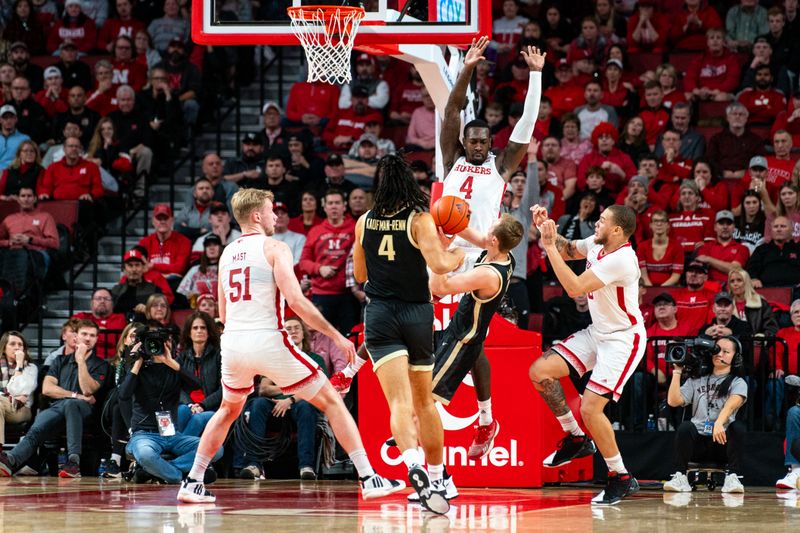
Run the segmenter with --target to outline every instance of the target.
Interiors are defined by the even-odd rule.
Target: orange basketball
[[[449,195],[439,198],[433,205],[431,211],[434,221],[437,226],[441,227],[444,232],[449,235],[457,234],[468,227],[470,215],[469,204],[464,200],[456,196]]]

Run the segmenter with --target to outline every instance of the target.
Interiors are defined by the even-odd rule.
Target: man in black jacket
[[[51,399],[50,407],[38,413],[33,424],[24,438],[8,454],[0,452],[0,477],[9,476],[24,465],[42,443],[59,435],[61,426],[66,422],[68,461],[60,468],[59,478],[80,478],[80,458],[82,451],[83,423],[91,414],[96,401],[95,397],[103,386],[110,371],[108,363],[96,356],[94,348],[97,341],[98,326],[89,320],[80,320],[77,325],[78,344],[74,353],[56,358],[44,379],[41,394]]]
[[[124,253],[123,262],[125,280],[112,287],[111,291],[114,302],[113,312],[118,313],[129,313],[136,312],[144,314],[146,301],[153,294],[163,292],[156,285],[144,279],[145,265],[147,258],[140,248],[136,247]]]
[[[732,336],[742,341],[753,334],[750,325],[746,322],[734,316],[734,307],[733,298],[729,292],[721,292],[716,295],[713,306],[714,318],[711,322],[701,327],[698,335],[716,340],[722,337],[728,336]]]
[[[751,277],[754,287],[790,287],[800,284],[800,244],[792,240],[792,223],[787,217],[779,216],[772,221],[772,241],[757,246],[747,264],[747,270]]]
[[[170,483],[179,483],[184,475],[190,471],[200,438],[183,435],[177,432],[175,427],[181,390],[188,391],[196,389],[199,384],[192,374],[182,367],[171,355],[171,342],[167,341],[163,354],[150,356],[146,363],[141,355],[134,363],[119,388],[119,399],[125,401],[132,400],[131,428],[132,436],[126,448],[127,452],[133,456],[139,468],[134,476],[134,481],[143,482],[151,477]],[[212,483],[216,478],[216,473],[207,469],[205,483]],[[175,458],[168,461],[160,456],[164,453],[171,453]],[[217,462],[222,456],[221,448],[212,460]],[[135,345],[132,352],[142,349]]]

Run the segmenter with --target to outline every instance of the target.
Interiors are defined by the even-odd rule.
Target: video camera
[[[135,358],[142,358],[146,362],[152,359],[152,357],[164,354],[166,350],[166,343],[171,339],[171,330],[167,328],[156,328],[152,329],[146,327],[135,330],[135,343],[141,343],[141,346],[137,352],[130,354]]]
[[[711,359],[720,349],[715,340],[702,337],[698,337],[693,339],[686,339],[682,341],[670,342],[666,345],[665,358],[665,362],[682,366],[691,377],[698,377],[706,374],[712,366]]]

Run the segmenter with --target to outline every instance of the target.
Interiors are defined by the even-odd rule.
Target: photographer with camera
[[[84,421],[91,415],[96,401],[95,395],[101,389],[110,371],[108,363],[96,356],[95,349],[99,327],[89,320],[80,320],[77,324],[77,346],[74,353],[57,357],[49,369],[42,386],[42,394],[51,399],[50,407],[39,412],[25,437],[8,454],[0,453],[0,477],[9,476],[24,465],[42,443],[59,436],[60,429],[66,421],[68,461],[60,468],[59,477],[66,478],[80,477],[80,456],[82,452],[82,442]]]
[[[175,426],[181,390],[188,392],[197,389],[200,385],[193,375],[181,366],[172,356],[172,344],[169,331],[162,328],[143,329],[136,332],[136,343],[131,351],[135,361],[119,388],[120,401],[132,400],[131,428],[132,436],[125,450],[135,458],[138,468],[134,474],[134,482],[145,482],[152,476],[168,483],[179,483],[184,475],[191,469],[199,441],[197,437],[185,436],[177,432]],[[210,469],[205,483],[212,483],[217,477]],[[169,461],[160,457],[164,452],[176,456]],[[221,450],[213,457],[214,462],[223,455]]]
[[[742,378],[732,374],[732,369],[740,369],[742,357],[740,342],[733,337],[721,337],[714,342],[700,338],[676,346],[668,347],[667,361],[673,363],[674,368],[667,399],[669,407],[693,406],[691,420],[685,421],[678,427],[675,444],[677,470],[663,487],[664,491],[681,492],[691,492],[692,488],[686,475],[689,463],[694,457],[701,460],[727,457],[727,472],[722,489],[722,493],[745,492],[736,472],[740,469],[743,450],[743,439],[746,429],[743,423],[735,420],[736,413],[747,399],[747,384]],[[681,385],[684,368],[689,375],[688,379]]]

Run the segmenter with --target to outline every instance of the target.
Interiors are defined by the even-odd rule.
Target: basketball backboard
[[[487,0],[367,0],[363,2],[366,13],[356,37],[355,46],[364,45],[434,44],[465,45],[480,35],[491,35],[491,2]],[[285,9],[263,14],[254,14],[254,20],[236,20],[220,8],[222,2],[212,0],[192,1],[192,38],[196,43],[211,45],[243,45],[247,44],[298,45],[298,41],[292,30]],[[285,0],[285,7],[315,5],[358,5],[358,2],[348,2],[325,0]]]

